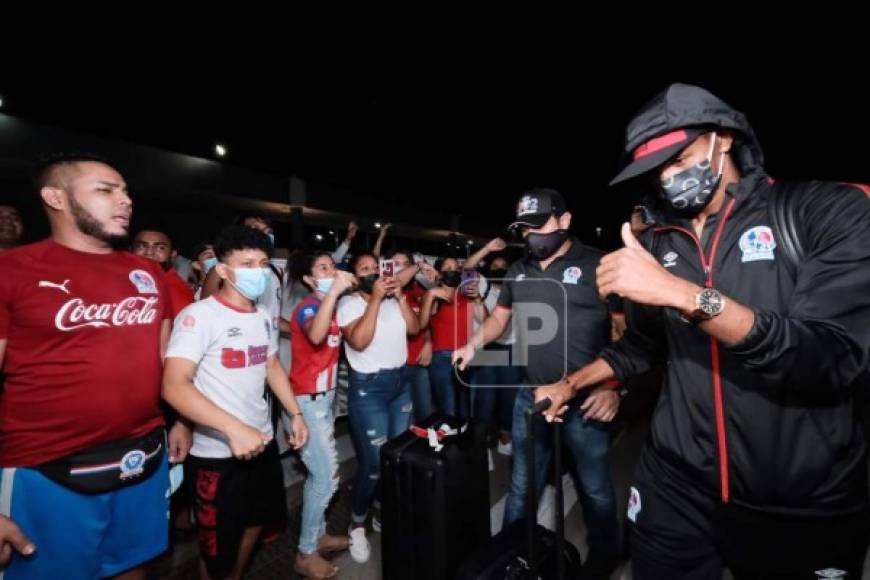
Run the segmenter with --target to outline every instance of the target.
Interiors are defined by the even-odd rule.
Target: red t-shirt
[[[407,341],[408,349],[408,354],[407,365],[416,366],[421,353],[426,343],[426,332],[421,332],[414,336],[409,336]],[[405,293],[409,305],[415,314],[419,316],[426,291],[420,284],[413,282],[411,286]]]
[[[314,295],[309,295],[298,304],[293,312],[291,322],[291,337],[292,361],[289,377],[295,395],[313,394],[330,390],[336,387],[337,371],[341,340],[341,332],[334,313],[325,339],[318,347],[312,344],[304,330],[305,323],[314,318],[320,308],[321,300]]]
[[[169,302],[169,307],[172,319],[174,320],[180,311],[190,304],[194,302],[194,294],[192,288],[180,277],[175,269],[172,268],[165,272],[165,279]]]
[[[163,272],[155,262],[124,252],[93,254],[71,250],[49,239],[0,254],[0,339],[7,339],[3,370],[7,377],[0,401],[0,467],[34,466],[104,442],[143,435],[164,423],[159,404],[162,368],[159,345],[162,320],[168,318]]]
[[[448,350],[455,350],[467,344],[470,334],[473,312],[472,301],[466,296],[457,290],[453,302],[438,301],[438,310],[430,321],[433,352]]]

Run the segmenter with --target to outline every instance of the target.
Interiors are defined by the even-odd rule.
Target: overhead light
[[[315,237],[316,240],[319,241],[323,241],[323,236],[321,234],[317,234]]]
[[[474,244],[473,240],[468,240],[467,245],[469,246],[473,246]]]
[[[215,147],[215,153],[220,157],[225,157],[227,154],[227,150],[225,146],[221,144],[216,144]]]
[[[335,235],[335,232],[333,230],[329,230],[328,234],[329,233],[331,235]]]
[[[3,104],[3,99],[1,95],[0,97],[0,108],[2,108]]]
[[[596,235],[599,237],[601,237],[603,230],[603,228],[599,226],[595,228]]]
[[[383,225],[379,222],[377,222],[374,224],[375,228],[380,229],[382,226]]]

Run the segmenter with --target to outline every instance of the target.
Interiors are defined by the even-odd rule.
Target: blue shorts
[[[0,580],[42,579],[89,580],[117,575],[156,557],[168,549],[169,490],[168,461],[164,454],[157,471],[148,479],[126,488],[98,495],[86,495],[72,491],[49,479],[36,470],[25,468],[0,468],[0,513],[13,519],[36,547],[36,551],[30,558],[15,554],[5,571],[0,570]]]

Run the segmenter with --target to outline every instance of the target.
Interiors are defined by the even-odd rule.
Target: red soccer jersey
[[[309,295],[298,304],[294,310],[291,321],[291,336],[292,362],[289,377],[295,395],[320,393],[336,388],[337,370],[341,340],[341,333],[334,314],[325,340],[318,347],[312,344],[304,330],[305,323],[314,318],[320,307],[321,301],[314,295]]]
[[[465,345],[469,339],[473,313],[472,302],[463,294],[457,290],[454,295],[454,300],[448,302],[438,301],[438,311],[431,317],[430,324],[433,352],[458,349]]]
[[[173,320],[177,317],[178,313],[190,304],[194,302],[194,294],[192,288],[180,277],[175,269],[171,267],[165,274],[166,290],[167,288],[170,315]]]
[[[7,339],[3,370],[7,377],[0,401],[0,467],[33,466],[105,442],[144,435],[163,423],[159,402],[162,369],[159,346],[161,322],[168,317],[163,271],[153,262],[125,252],[94,254],[71,250],[49,239],[0,254],[0,339]]]

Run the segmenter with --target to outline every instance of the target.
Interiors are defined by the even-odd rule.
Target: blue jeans
[[[433,413],[432,392],[431,393],[428,367],[407,365],[402,368],[402,379],[405,387],[411,395],[414,406],[414,419],[419,422],[425,419]]]
[[[618,554],[618,526],[616,516],[615,495],[610,476],[608,457],[609,453],[610,435],[607,424],[585,419],[575,404],[565,413],[563,427],[564,443],[573,457],[580,486],[579,495],[588,534],[587,540],[590,550],[613,557]],[[505,507],[504,526],[526,516],[526,497],[528,485],[527,456],[528,444],[526,410],[533,406],[533,388],[521,388],[516,398],[512,433],[513,441],[513,466],[511,487]],[[541,494],[546,480],[552,454],[553,434],[552,428],[539,413],[534,419],[535,439],[535,480],[538,498]]]
[[[456,377],[451,360],[453,350],[434,351],[429,371],[430,382],[436,409],[441,412],[450,415],[454,415],[465,418],[470,416],[470,395],[468,387],[464,386]]]
[[[300,395],[296,397],[309,431],[309,437],[301,453],[302,460],[308,470],[308,474],[303,490],[302,519],[298,550],[305,555],[316,552],[318,541],[326,532],[325,512],[338,486],[338,465],[334,429],[335,420],[333,406],[336,391],[332,390],[312,401],[310,395]]]
[[[402,380],[401,368],[362,373],[351,370],[348,400],[348,413],[352,436],[359,461],[352,492],[352,517],[354,524],[364,522],[377,489],[380,472],[380,449],[383,444],[405,432],[410,428],[413,406],[410,394]]]
[[[497,429],[504,432],[511,432],[513,420],[514,404],[517,392],[517,386],[521,384],[523,379],[522,367],[507,364],[503,365],[484,365],[473,367],[472,380],[472,416],[491,429]],[[499,352],[508,353],[512,350],[510,346],[492,344],[485,347],[484,352]]]

